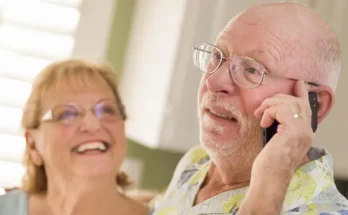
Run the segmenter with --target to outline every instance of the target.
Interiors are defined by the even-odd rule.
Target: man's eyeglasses
[[[119,108],[116,103],[110,100],[104,100],[94,105],[94,107],[90,109],[86,109],[77,104],[71,104],[59,105],[50,110],[42,117],[41,122],[51,121],[60,123],[65,124],[77,124],[81,122],[85,115],[87,111],[91,110],[92,112],[100,121],[111,122],[117,121],[122,119]]]
[[[271,74],[266,70],[264,66],[253,59],[245,56],[234,55],[230,60],[225,57],[220,49],[213,45],[208,43],[205,43],[197,47],[193,47],[193,60],[194,66],[202,72],[206,74],[212,74],[218,70],[223,63],[229,60],[229,70],[232,78],[235,83],[239,86],[243,88],[251,89],[256,88],[261,85],[264,80],[268,76],[287,79],[297,81],[297,79],[290,78],[282,76]],[[319,86],[318,84],[311,82],[306,82],[307,84],[315,86]]]

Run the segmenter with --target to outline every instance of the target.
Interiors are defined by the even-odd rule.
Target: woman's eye
[[[94,111],[95,111],[95,115],[100,118],[101,117],[112,117],[117,116],[119,115],[118,108],[116,105],[112,104],[103,104],[101,105],[97,105]]]
[[[103,113],[106,114],[112,114],[113,115],[117,113],[118,112],[114,109],[116,108],[110,107],[103,107],[102,110]]]
[[[62,121],[69,120],[73,119],[79,116],[79,113],[75,110],[66,110],[61,112],[57,115],[56,121],[57,120],[58,121]]]

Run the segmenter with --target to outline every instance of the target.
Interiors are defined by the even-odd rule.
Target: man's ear
[[[29,155],[34,164],[38,166],[42,166],[43,164],[43,160],[38,150],[37,149],[34,136],[34,131],[25,131],[25,136],[27,148],[29,152]]]
[[[318,124],[328,115],[332,108],[334,104],[334,100],[335,98],[334,93],[332,89],[328,87],[320,87],[318,91],[316,91],[318,96]]]

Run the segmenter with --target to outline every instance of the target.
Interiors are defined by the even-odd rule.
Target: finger
[[[279,108],[280,107],[275,106],[271,106],[273,107],[268,108],[263,112],[262,117],[260,122],[260,126],[264,128],[267,128],[271,126],[275,120],[274,114],[275,116]]]
[[[276,120],[281,124],[285,125],[289,125],[294,119],[295,107],[290,105],[275,105],[273,106],[268,108],[263,112],[260,124],[262,128],[263,127],[266,128],[272,125],[272,123]]]
[[[255,110],[254,114],[257,118],[261,118],[263,115],[264,111],[272,106],[282,104],[282,101],[279,99],[277,99],[273,97],[269,98],[268,98],[263,101],[259,107]]]
[[[263,113],[266,109],[275,105],[287,104],[291,104],[291,103],[294,99],[294,97],[290,95],[282,94],[278,94],[274,96],[266,99],[262,102],[260,106],[255,110],[254,114],[257,118],[261,118]]]
[[[295,89],[294,92],[296,97],[304,98],[304,99],[308,100],[308,94],[307,85],[304,81],[300,80],[298,81],[297,81],[295,85]]]
[[[278,93],[272,97],[277,98],[283,98],[284,99],[293,98],[295,97],[289,94]]]

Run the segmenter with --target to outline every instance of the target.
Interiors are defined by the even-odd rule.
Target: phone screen
[[[318,120],[317,119],[318,104],[317,97],[317,93],[313,92],[309,92],[309,101],[312,112],[312,120],[311,124],[313,132],[315,132],[317,129]],[[273,136],[273,135],[277,133],[277,128],[279,124],[279,122],[278,121],[274,121],[274,122],[270,127],[266,128],[263,129],[263,144],[266,145]]]

